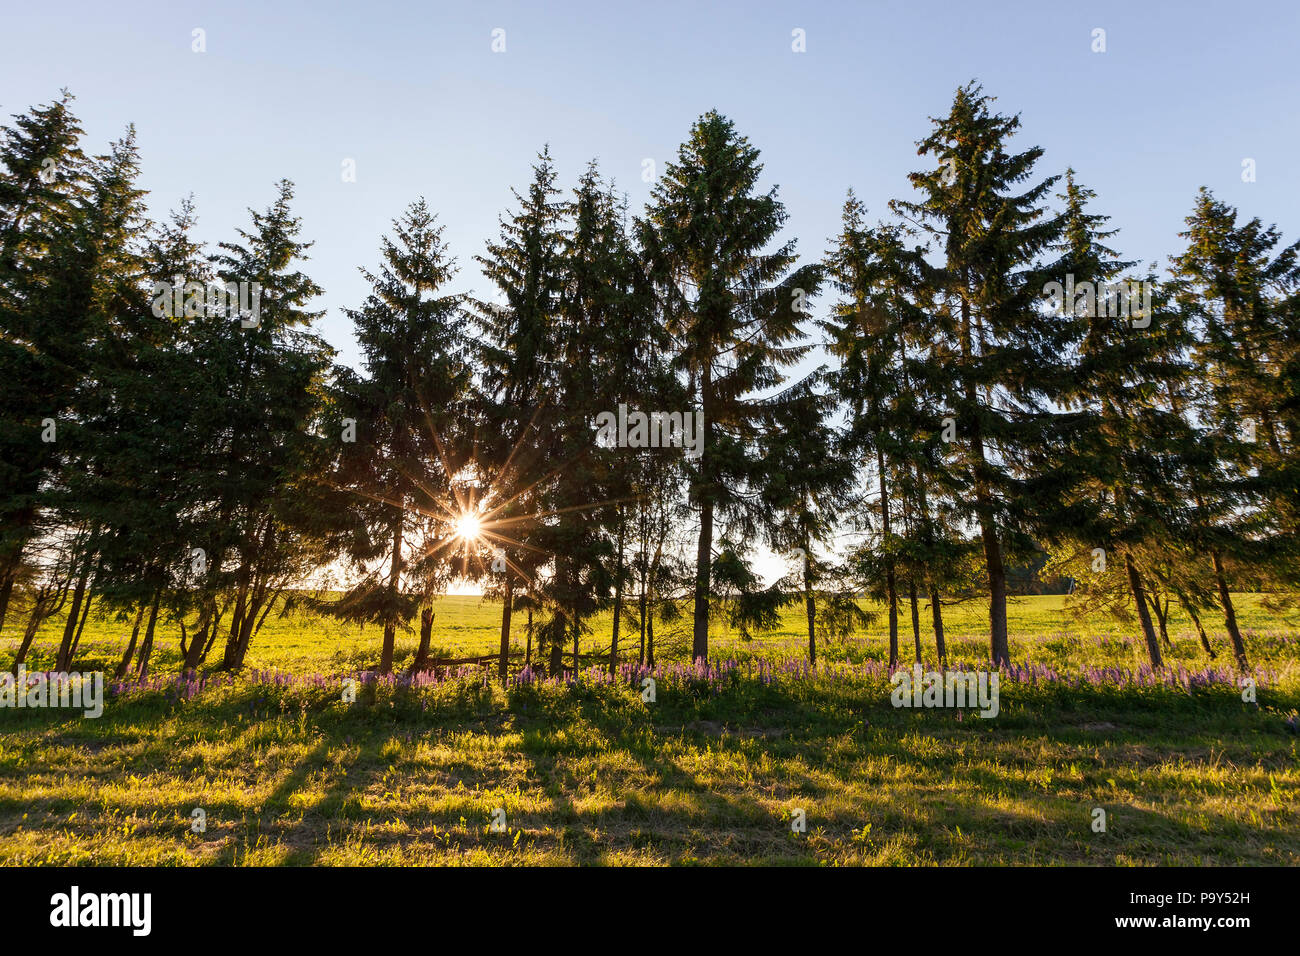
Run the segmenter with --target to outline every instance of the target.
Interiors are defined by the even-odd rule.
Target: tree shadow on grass
[[[574,847],[575,862],[598,862],[610,851],[654,850],[674,861],[692,860],[696,850],[706,846],[728,858],[777,857],[813,860],[798,844],[789,846],[789,820],[739,783],[719,787],[688,766],[691,752],[720,754],[724,764],[730,759],[753,760],[754,753],[738,735],[714,735],[688,721],[675,733],[665,733],[666,725],[654,723],[650,715],[629,724],[625,714],[615,720],[600,700],[580,700],[573,705],[571,717],[603,732],[612,750],[633,762],[632,770],[605,774],[602,781],[619,802],[615,806],[587,811],[580,810],[573,797],[585,782],[571,768],[585,756],[603,753],[591,747],[556,744],[553,721],[542,721],[526,730],[522,751],[530,762],[529,777],[545,782],[551,801],[550,820],[526,820],[521,823],[564,823],[566,844]],[[811,802],[824,792],[824,785],[808,773],[793,775],[786,769],[782,771],[785,785],[798,796],[793,802]]]

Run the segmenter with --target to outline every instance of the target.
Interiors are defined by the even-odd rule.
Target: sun
[[[476,540],[481,532],[481,523],[479,517],[471,512],[464,512],[455,520],[455,529],[457,537],[467,542]]]

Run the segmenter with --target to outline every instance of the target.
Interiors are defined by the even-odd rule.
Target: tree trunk
[[[712,546],[715,492],[711,476],[712,459],[710,455],[711,444],[708,439],[712,424],[711,367],[710,362],[705,361],[701,370],[701,410],[704,420],[704,427],[699,464],[700,529],[697,544],[692,660],[707,659]]]
[[[915,661],[919,664],[922,660],[922,651],[919,620],[918,595],[915,577],[909,573],[909,593],[911,617],[914,636],[915,654]]]
[[[1157,640],[1148,609],[1140,573],[1130,554],[1125,551],[1125,564],[1131,591],[1134,599],[1150,659],[1153,668],[1163,667],[1160,645]]]
[[[966,400],[973,418],[969,424],[971,432],[972,475],[976,500],[976,513],[980,524],[990,595],[990,645],[991,661],[995,667],[1010,663],[1006,600],[1006,575],[992,500],[985,470],[987,463],[983,444],[982,427],[979,416],[979,402],[978,389],[974,380],[968,377],[965,386]],[[963,296],[961,304],[961,350],[963,360],[970,361],[974,359],[971,329],[971,313],[969,301]],[[963,277],[966,287],[970,287],[971,279],[968,273]]]
[[[647,607],[646,576],[643,572],[640,577],[639,612],[639,650],[638,661],[639,665],[644,665],[646,657],[646,637]]]
[[[16,675],[19,667],[23,664],[41,624],[61,610],[66,600],[70,579],[65,579],[61,585],[50,585],[39,589],[36,594],[25,631],[10,671]]]
[[[985,490],[980,506],[981,520],[981,535],[984,548],[990,592],[990,638],[991,658],[994,665],[999,666],[1010,663],[1006,603],[1006,575],[991,506]]]
[[[653,602],[649,607],[649,612],[646,619],[647,629],[646,660],[646,667],[651,668],[655,667],[654,656],[654,641],[653,618]]]
[[[0,563],[0,630],[2,632],[22,564],[23,555],[27,545],[26,541],[19,541]],[[34,518],[34,512],[26,508],[16,515],[11,515],[11,528],[29,528]]]
[[[74,635],[67,662],[66,669],[70,670],[75,659],[78,648],[91,607],[92,603],[92,599],[88,597],[83,606],[80,621]]]
[[[1189,601],[1180,595],[1180,602],[1191,618],[1198,634],[1201,645],[1211,659],[1216,659],[1216,655],[1210,644],[1200,618],[1195,609]]]
[[[815,600],[811,569],[811,556],[808,550],[809,541],[805,538],[804,559],[804,591],[809,644],[809,660],[811,667],[816,665],[815,610]]]
[[[238,588],[229,631],[223,655],[221,670],[231,670],[236,666],[239,638],[246,609],[248,594],[250,571],[247,560],[241,557],[241,564],[237,574]]]
[[[12,576],[6,575],[2,583],[0,583],[0,631],[2,631],[8,608],[14,587],[14,580]]]
[[[899,659],[897,600],[896,578],[891,539],[891,521],[888,491],[883,450],[877,448],[877,456],[881,501],[883,544],[886,549],[886,593],[888,608],[889,636],[889,665],[891,669],[898,665]]]
[[[508,673],[508,660],[511,622],[513,610],[513,580],[511,570],[507,567],[505,574],[505,588],[501,626],[499,638],[499,657],[498,676],[504,687]]]
[[[932,618],[938,659],[941,667],[946,666],[946,646],[940,595],[937,589],[931,584],[930,597],[932,608]]]
[[[50,615],[49,605],[53,599],[52,594],[47,591],[37,594],[33,604],[23,636],[11,667],[11,673],[16,675],[20,666],[24,664],[28,652],[40,626]]]
[[[932,611],[932,624],[935,636],[937,657],[941,668],[946,665],[946,645],[942,617],[940,596],[934,582],[932,573],[927,570],[925,577],[928,584]],[[915,477],[926,545],[933,547],[934,541],[934,529],[928,504],[928,497],[924,478],[921,473],[920,466],[913,464],[913,473]]]
[[[209,606],[204,608],[202,615],[198,623],[198,627],[185,654],[182,664],[182,672],[196,670],[201,662],[204,649],[208,642],[208,631],[216,626],[212,619],[212,608]]]
[[[150,611],[144,638],[139,651],[137,667],[137,679],[142,682],[147,678],[150,662],[157,617],[163,589],[159,588],[156,592]]]
[[[66,672],[70,665],[73,643],[81,617],[81,611],[93,565],[93,554],[88,551],[86,555],[73,593],[72,604],[66,619],[54,669],[60,672]]]
[[[1168,635],[1167,626],[1167,598],[1163,609],[1157,597],[1148,590],[1147,595],[1148,604],[1155,615],[1161,641],[1165,649],[1171,649],[1172,645]]]
[[[421,607],[421,621],[419,643],[410,671],[411,675],[428,670],[428,660],[431,643],[431,637],[434,614],[432,607]],[[504,684],[504,671],[501,677]]]
[[[120,680],[125,677],[135,650],[142,622],[145,614],[146,606],[142,603],[138,609],[136,617],[129,642],[123,657],[115,673],[115,679]]]
[[[401,553],[403,522],[403,515],[399,512],[391,525],[392,543],[392,555],[390,567],[390,575],[387,589],[390,599],[395,603],[398,589],[401,566]],[[395,638],[396,622],[390,618],[384,622],[383,640],[379,670],[380,674],[391,674],[395,650]]]
[[[244,616],[241,622],[233,658],[232,669],[239,669],[243,667],[254,629],[258,619],[258,614],[266,597],[265,589],[260,585],[255,587],[246,607]]]
[[[1212,558],[1218,590],[1225,617],[1225,622],[1239,669],[1244,670],[1248,669],[1247,657],[1243,639],[1239,630],[1236,618],[1235,611],[1228,588],[1221,558],[1219,552],[1213,551]]]
[[[224,609],[217,611],[205,646],[198,659],[198,663],[201,664],[208,658],[209,654],[219,635],[220,623],[224,615]]]
[[[1197,632],[1202,647],[1211,659],[1215,659],[1216,655],[1210,645],[1199,615],[1185,591],[1175,583],[1172,578],[1161,574],[1158,569],[1153,569],[1158,579],[1168,592],[1174,595],[1183,609],[1192,620]]]
[[[623,507],[619,505],[619,520],[617,542],[617,550],[614,613],[609,667],[611,675],[617,671],[618,649],[623,599],[624,539],[624,518]]]
[[[713,504],[711,500],[703,502],[701,510],[701,523],[697,547],[697,571],[695,587],[692,658],[696,660],[703,658],[707,660],[708,650],[709,595],[711,572],[711,550],[713,518]]]

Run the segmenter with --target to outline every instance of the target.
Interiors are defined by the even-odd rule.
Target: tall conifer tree
[[[715,523],[721,518],[725,540],[727,520],[757,526],[758,518],[743,488],[761,482],[761,468],[755,453],[760,406],[754,394],[781,386],[785,370],[807,352],[798,325],[820,284],[819,266],[797,267],[793,240],[770,249],[787,218],[775,188],[759,193],[759,153],[728,119],[713,110],[701,117],[654,189],[641,232],[675,354],[674,365],[688,380],[692,403],[704,413],[703,455],[690,465],[690,496],[700,518],[696,549],[692,657],[707,658],[710,590],[714,558]]]
[[[393,224],[393,235],[381,241],[381,263],[376,271],[361,270],[372,290],[360,308],[348,310],[362,351],[364,378],[343,381],[344,407],[354,414],[357,440],[344,446],[340,478],[356,495],[354,506],[363,517],[364,531],[351,539],[350,555],[361,563],[383,559],[330,610],[339,617],[383,626],[379,671],[385,674],[392,670],[396,630],[406,627],[418,607],[423,609],[417,667],[427,654],[433,618],[431,600],[449,578],[456,551],[456,524],[472,503],[458,501],[456,480],[463,466],[464,428],[470,373],[462,296],[443,291],[456,272],[435,219],[423,199],[413,202]]]
[[[928,229],[942,246],[944,263],[937,281],[942,294],[953,303],[949,336],[954,345],[956,447],[972,500],[969,513],[980,528],[990,595],[990,657],[995,665],[1009,662],[1006,603],[1008,550],[1027,552],[1034,547],[1032,530],[1051,516],[1050,489],[1035,488],[1035,476],[1016,467],[1028,451],[1056,440],[1052,402],[1057,398],[1068,358],[1080,332],[1075,321],[1043,319],[1038,306],[1051,273],[1044,270],[1043,254],[1059,237],[1062,223],[1043,204],[1058,176],[1025,186],[1043,152],[1039,147],[1007,152],[1021,121],[991,112],[992,99],[974,82],[958,89],[948,116],[933,120],[934,130],[918,146],[919,155],[935,157],[935,168],[910,174],[909,179],[922,194],[920,202],[894,202],[895,209]]]

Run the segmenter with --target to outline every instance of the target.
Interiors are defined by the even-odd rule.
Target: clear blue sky
[[[645,203],[642,159],[669,160],[698,114],[717,107],[761,149],[768,183],[779,184],[803,255],[824,251],[850,185],[878,216],[889,198],[907,194],[906,172],[919,167],[914,145],[964,80],[979,78],[1004,112],[1022,113],[1025,143],[1045,146],[1044,174],[1073,165],[1121,230],[1117,245],[1129,258],[1162,260],[1177,248],[1176,233],[1202,183],[1246,213],[1278,222],[1290,239],[1300,233],[1300,5],[1291,0],[1250,2],[927,3],[923,2],[538,2],[114,3],[57,1],[6,5],[0,42],[0,110],[11,115],[71,87],[91,149],[99,150],[129,122],[136,123],[155,218],[193,191],[200,215],[200,237],[215,242],[246,222],[245,207],[268,205],[279,177],[294,180],[306,236],[316,241],[309,272],[325,288],[323,332],[347,362],[357,358],[342,306],[357,304],[365,292],[355,266],[374,262],[379,234],[412,197],[427,196],[461,265],[460,289],[489,293],[473,262],[539,148],[548,141],[567,186],[593,156],[628,191],[634,211]],[[1241,182],[1241,160],[1257,162],[1257,182]],[[1091,32],[1106,29],[1107,52],[1093,54]],[[357,182],[341,182],[343,159],[356,160]],[[791,51],[793,29],[806,30],[806,54]],[[491,52],[493,29],[506,30],[506,53]],[[206,30],[206,53],[191,52],[194,28]]]

